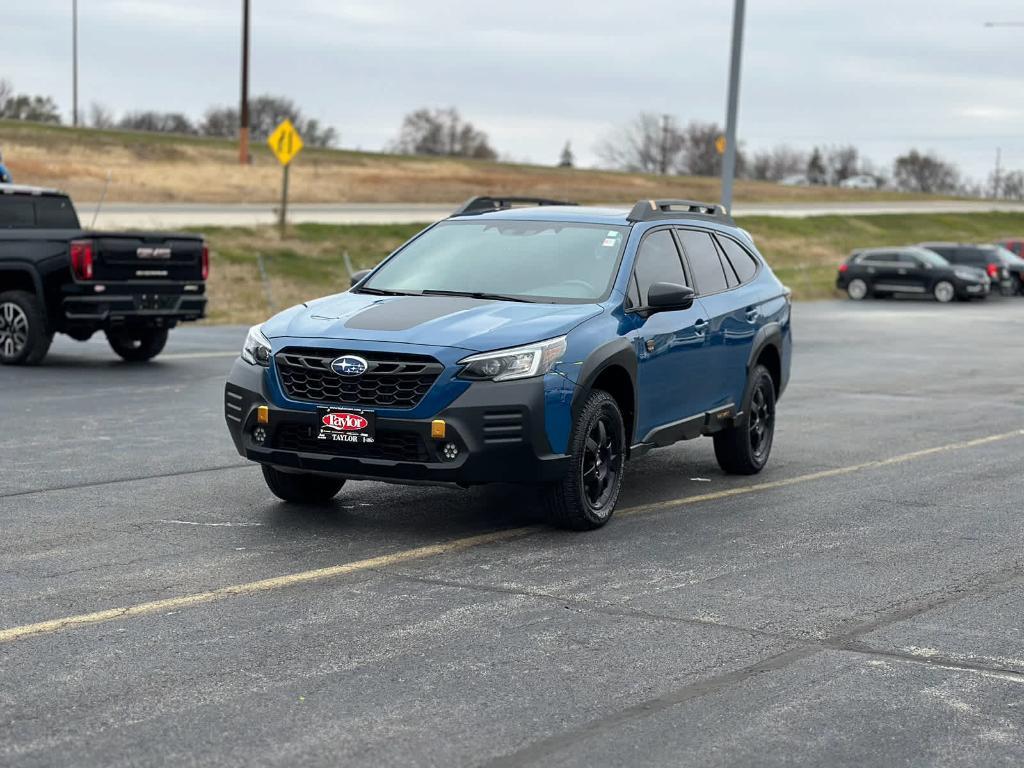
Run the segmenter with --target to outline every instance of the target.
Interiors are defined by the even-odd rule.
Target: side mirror
[[[660,282],[651,285],[648,291],[648,304],[647,308],[651,313],[665,311],[683,310],[688,309],[694,304],[695,293],[692,288],[672,283]]]
[[[372,270],[370,269],[362,269],[364,270],[359,270],[351,274],[351,280],[350,287],[354,287],[358,283],[364,279]]]

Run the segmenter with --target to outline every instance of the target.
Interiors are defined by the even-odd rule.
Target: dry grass
[[[266,147],[254,146],[252,166],[238,166],[236,146],[230,141],[180,136],[47,126],[0,120],[0,147],[17,182],[57,187],[66,190],[78,201],[97,201],[110,172],[107,200],[129,202],[274,202],[279,196],[281,170]],[[468,160],[409,157],[347,151],[306,149],[291,170],[291,199],[297,202],[405,202],[448,203],[479,194],[525,194],[592,202],[607,202],[656,197],[670,197],[709,200],[718,199],[719,180],[708,177],[669,177],[498,163]],[[873,200],[907,198],[893,193],[785,187],[770,183],[742,181],[737,184],[736,199],[741,202]]]

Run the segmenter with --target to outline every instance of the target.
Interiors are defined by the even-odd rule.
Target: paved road
[[[1024,300],[942,307],[926,302],[802,304],[797,307],[795,377],[781,408],[771,467],[754,479],[721,475],[706,440],[653,453],[630,466],[618,516],[604,530],[584,535],[550,531],[531,518],[529,494],[510,487],[465,491],[351,483],[330,508],[310,512],[276,502],[230,446],[221,416],[221,387],[242,328],[185,328],[173,334],[168,354],[150,366],[121,365],[100,343],[58,342],[46,366],[0,370],[0,766],[258,765],[831,765],[1020,765],[1024,759],[1024,471]]]
[[[111,230],[130,229],[170,228],[188,226],[245,226],[268,225],[276,222],[276,204],[151,204],[109,203],[103,206],[95,220],[95,228]],[[787,217],[802,217],[833,214],[964,213],[992,211],[1024,212],[1024,204],[988,201],[915,201],[906,202],[741,204],[734,208],[735,215],[763,215]],[[296,223],[308,222],[338,224],[429,223],[449,215],[458,206],[455,202],[446,204],[368,203],[320,204],[296,204],[289,206],[289,220]],[[96,203],[85,202],[77,205],[82,221],[89,227],[93,226]],[[610,204],[627,210],[634,201]]]

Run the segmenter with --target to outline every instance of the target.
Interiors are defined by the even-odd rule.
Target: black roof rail
[[[579,203],[534,197],[502,197],[478,196],[469,199],[463,205],[450,215],[450,217],[478,214],[510,209],[516,204],[530,206],[575,206]]]
[[[725,223],[734,223],[723,205],[687,200],[665,199],[667,200],[642,200],[637,202],[627,217],[628,221],[643,222],[669,218],[678,218],[682,215],[688,217],[697,217],[719,221]]]

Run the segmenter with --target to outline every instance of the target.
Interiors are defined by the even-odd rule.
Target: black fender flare
[[[609,367],[616,365],[624,369],[629,377],[633,396],[633,410],[631,423],[626,424],[628,435],[634,437],[638,407],[636,394],[637,386],[638,359],[632,343],[626,337],[618,337],[594,349],[581,366],[577,380],[572,403],[572,415],[574,425],[580,412],[598,377]]]
[[[777,322],[771,322],[760,328],[754,338],[748,358],[746,369],[749,378],[750,372],[763,351],[768,347],[773,347],[782,361],[783,347],[783,330],[781,324]],[[785,369],[780,371],[780,390],[776,397],[781,397],[782,391],[785,387]]]
[[[0,262],[0,293],[4,290],[2,277],[4,272],[18,272],[28,274],[34,287],[35,294],[40,300],[44,300],[44,294],[42,280],[37,270],[33,269],[31,265],[25,263],[15,262]]]

